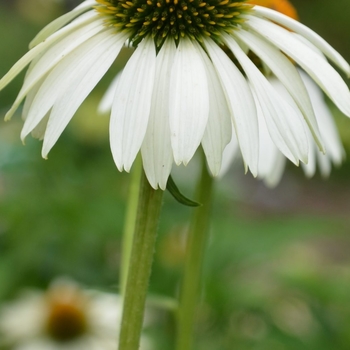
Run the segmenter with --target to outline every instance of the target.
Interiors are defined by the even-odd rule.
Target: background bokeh
[[[210,240],[205,261],[202,303],[199,311],[195,350],[321,350],[350,350],[350,162],[346,161],[340,169],[334,169],[328,181],[317,175],[311,180],[305,179],[302,170],[289,165],[279,186],[271,191],[244,171],[239,161],[222,180],[217,181]],[[68,276],[88,287],[113,292],[118,292],[121,235],[130,175],[118,172],[113,162],[108,143],[108,117],[96,115],[96,105],[114,74],[107,75],[84,104],[45,161],[40,156],[41,143],[28,137],[24,147],[19,138],[22,122],[19,114],[10,122],[4,123],[2,117],[14,99],[23,79],[23,74],[0,93],[0,305],[14,298],[22,288],[45,288],[56,276]],[[191,209],[181,206],[166,194],[150,289],[154,306],[158,313],[158,323],[146,330],[155,340],[157,349],[172,350],[174,334],[174,314],[159,307],[163,297],[176,298],[183,266],[184,238]],[[28,43],[42,26],[81,1],[18,0],[0,0],[0,76],[4,75],[14,62],[26,52]],[[350,61],[350,7],[349,0],[294,0],[301,20],[319,33]],[[183,191],[191,197],[198,170],[195,163],[188,168],[176,170],[175,177]],[[331,105],[346,149],[350,155],[350,121]]]

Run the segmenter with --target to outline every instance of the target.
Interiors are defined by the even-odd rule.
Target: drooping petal
[[[194,45],[190,39],[182,38],[177,48],[171,73],[170,96],[169,104],[171,139],[175,163],[178,165],[182,163],[187,164],[193,156],[201,141],[207,124],[209,112],[209,101],[208,84],[204,64],[198,48]]]
[[[32,103],[36,95],[36,94],[39,90],[41,85],[45,78],[44,76],[30,91],[26,97],[25,102],[23,106],[22,113],[22,118],[25,122],[26,119]],[[48,112],[35,128],[31,132],[33,137],[39,139],[39,140],[43,140],[48,120],[49,114]],[[34,62],[33,60],[32,65]]]
[[[80,61],[80,66],[75,68],[74,76],[65,92],[56,100],[50,115],[44,138],[42,153],[43,157],[45,158],[79,107],[111,66],[123,46],[126,39],[126,35],[117,35],[113,29],[104,32],[105,36],[89,55],[89,60],[84,67]]]
[[[251,16],[246,16],[249,20],[244,23],[257,33],[261,35],[278,47],[299,64],[313,79],[321,88],[333,101],[344,114],[350,117],[350,93],[347,86],[341,77],[327,61],[322,57],[316,53],[301,41],[294,35],[280,26],[265,20]]]
[[[302,163],[302,167],[305,174],[308,178],[310,178],[314,176],[316,172],[316,154],[317,150],[311,145],[309,154],[308,159],[308,164]],[[323,153],[322,157],[327,157],[327,155]]]
[[[149,182],[153,188],[157,189],[159,186],[162,190],[166,190],[167,181],[172,168],[173,158],[171,143],[171,138],[169,120],[169,100],[170,78],[171,70],[176,50],[175,43],[171,40],[166,40],[157,56],[156,63],[156,67],[155,80],[152,97],[152,101],[150,115],[146,133],[141,150],[144,170]]]
[[[317,158],[318,166],[320,170],[320,172],[323,177],[327,177],[330,175],[332,167],[331,159],[328,157],[318,153],[316,154]]]
[[[123,167],[127,171],[129,171],[143,141],[147,127],[151,105],[151,100],[154,82],[156,54],[154,44],[151,38],[147,38],[140,43],[126,65],[122,73],[120,84],[118,84],[112,109],[110,124],[110,138],[111,148],[114,160],[119,170],[122,171]]]
[[[84,42],[104,29],[103,22],[100,20],[88,24],[85,26],[69,34],[60,41],[59,41],[49,48],[42,56],[35,59],[35,64],[31,64],[30,69],[28,69],[23,85],[18,95],[11,108],[6,115],[6,119],[10,119],[17,109],[25,97],[37,82],[44,76],[60,61],[71,52]]]
[[[232,124],[232,137],[229,143],[226,147],[223,152],[221,169],[219,174],[219,178],[225,175],[228,171],[230,167],[235,160],[237,156],[239,153],[239,146],[237,138]]]
[[[334,163],[339,165],[345,157],[345,153],[335,122],[327,104],[321,91],[316,84],[312,81],[308,75],[301,71],[300,74],[303,80],[311,99],[315,113],[317,117],[321,132],[325,145],[327,153]]]
[[[53,43],[62,38],[72,31],[93,21],[99,18],[95,11],[89,11],[78,18],[70,24],[56,32],[49,37],[44,41],[40,43],[28,52],[18,61],[15,64],[0,81],[0,91],[13,80],[32,60],[50,47]]]
[[[231,116],[233,122],[245,165],[249,167],[253,175],[257,176],[258,160],[258,147],[259,143],[258,126],[255,103],[249,87],[243,75],[216,43],[210,39],[205,39],[205,45],[211,59],[219,77],[226,96],[230,108]]]
[[[223,152],[230,141],[232,137],[232,125],[230,111],[218,76],[212,63],[207,55],[207,53],[199,47],[199,51],[201,54],[206,70],[209,92],[209,114],[207,126],[202,140],[202,144],[204,152],[205,153],[209,168],[214,177],[220,174]],[[197,42],[194,44],[200,46]]]
[[[308,124],[318,146],[324,153],[324,149],[321,136],[312,105],[308,94],[304,84],[295,66],[291,63],[289,59],[271,44],[259,37],[251,33],[244,30],[235,31],[235,36],[247,44],[253,52],[260,57],[286,88],[303,114],[305,119]]]
[[[296,164],[301,160],[307,163],[308,147],[308,140],[305,131],[301,113],[290,106],[285,100],[280,98],[264,76],[240,48],[236,41],[229,35],[224,36],[226,43],[237,59],[247,75],[263,113],[270,134],[277,147],[290,159]]]
[[[43,41],[58,30],[71,21],[80,15],[92,8],[93,5],[97,5],[95,0],[86,0],[79,5],[71,11],[63,15],[51,22],[41,30],[29,44],[29,49],[31,49],[38,44]]]
[[[282,177],[284,171],[286,159],[284,155],[280,152],[271,138],[263,113],[258,101],[257,102],[257,108],[259,124],[259,163],[258,178],[263,180],[267,186],[272,188],[276,186],[280,181]]]
[[[87,71],[88,67],[96,61],[98,62],[98,57],[100,53],[99,49],[105,45],[104,41],[109,39],[112,36],[117,42],[125,40],[125,36],[117,36],[112,29],[100,33],[90,39],[68,55],[50,72],[42,84],[33,101],[30,108],[21,133],[21,138],[24,139],[33,129],[50,109],[58,98],[63,95],[74,79]]]
[[[312,30],[298,21],[295,20],[288,16],[276,11],[274,11],[266,7],[259,6],[255,6],[254,9],[258,14],[263,16],[290,29],[299,34],[310,41],[341,69],[350,77],[350,66],[342,56],[330,45],[320,36]]]
[[[103,114],[109,113],[111,111],[115,94],[118,85],[121,77],[122,71],[120,71],[115,77],[110,84],[108,88],[104,94],[98,106],[98,113]]]

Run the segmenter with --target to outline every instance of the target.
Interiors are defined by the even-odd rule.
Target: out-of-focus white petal
[[[306,128],[306,134],[309,139],[309,143],[308,162],[306,163],[302,163],[303,170],[308,177],[312,177],[316,170],[315,156],[315,152],[318,151],[316,145],[314,144],[312,135],[310,131]],[[289,93],[284,85],[278,79],[274,77],[270,77],[269,82],[280,96],[296,108],[295,102]],[[276,164],[276,169],[281,171],[284,169],[280,169]],[[276,178],[276,185],[280,181]],[[273,169],[269,170],[272,174]],[[318,91],[320,89],[317,87]],[[281,174],[279,178],[283,175]]]
[[[317,150],[313,147],[310,147],[310,150],[307,164],[302,163],[302,167],[306,176],[309,178],[313,177],[315,175],[316,171],[316,154]],[[323,154],[322,157],[327,157],[327,155]]]
[[[16,99],[11,108],[6,115],[6,119],[11,118],[25,97],[33,87],[39,81],[58,63],[66,56],[80,45],[104,29],[103,23],[100,19],[99,21],[95,21],[71,33],[51,47],[40,57],[35,60],[35,64],[32,63],[27,73],[22,87]]]
[[[120,84],[118,84],[112,109],[110,124],[110,138],[111,148],[114,160],[120,172],[123,168],[127,171],[129,171],[136,156],[139,151],[145,135],[149,118],[154,81],[155,71],[156,54],[154,44],[151,38],[147,38],[140,43],[126,65],[122,73]]]
[[[308,147],[308,142],[302,117],[299,111],[288,104],[287,102],[280,98],[264,76],[254,64],[250,60],[232,37],[228,35],[224,36],[226,43],[237,59],[247,75],[263,113],[270,134],[277,147],[291,160],[298,165],[299,160],[307,163]]]
[[[84,67],[80,62],[80,66],[75,68],[75,76],[62,96],[56,100],[50,115],[45,134],[42,152],[42,156],[45,158],[81,104],[105,74],[112,64],[123,46],[126,39],[126,35],[116,35],[112,29],[103,33],[106,37],[102,37],[100,43],[94,47],[94,51],[88,54],[89,60]]]
[[[350,117],[350,93],[347,86],[340,76],[329,63],[324,60],[324,58],[316,53],[291,33],[278,25],[262,19],[251,16],[247,16],[248,20],[244,23],[257,33],[261,35],[278,47],[299,64],[313,79],[321,88],[333,101],[344,114]]]
[[[175,163],[179,166],[183,162],[185,166],[190,161],[199,145],[203,136],[208,121],[209,111],[209,102],[208,83],[205,69],[202,57],[197,46],[195,46],[189,38],[182,38],[177,48],[171,73],[170,94],[169,106],[170,118],[171,141],[172,145]]]
[[[144,170],[149,182],[153,188],[157,189],[159,187],[165,191],[168,178],[172,168],[173,158],[171,143],[171,138],[169,120],[169,102],[170,78],[171,70],[176,50],[175,43],[171,40],[166,40],[157,56],[156,65],[155,82],[152,97],[152,102],[149,120],[146,133],[141,150]]]
[[[234,131],[233,129],[232,136],[232,137],[229,143],[226,147],[223,152],[221,169],[219,174],[219,178],[223,176],[228,172],[229,168],[232,164],[236,158],[238,153],[239,153],[239,145]]]
[[[276,48],[262,38],[244,30],[234,32],[239,39],[244,41],[256,55],[260,57],[286,88],[303,114],[305,119],[308,124],[317,144],[322,151],[324,151],[322,140],[311,102],[303,82],[295,66],[291,63],[289,59]]]
[[[79,5],[71,11],[63,15],[51,22],[40,31],[29,44],[29,49],[31,49],[38,44],[43,41],[55,32],[74,19],[85,12],[92,8],[92,6],[96,5],[96,0],[86,0]]]
[[[259,104],[257,101],[257,108],[259,123],[259,139],[260,143],[259,148],[259,163],[258,178],[262,179],[267,186],[272,188],[276,186],[280,181],[282,177],[284,171],[286,159],[284,155],[280,152],[272,140],[267,127],[263,113]]]
[[[210,39],[206,39],[204,42],[210,57],[221,81],[222,86],[229,104],[231,116],[245,165],[248,166],[253,175],[257,176],[258,160],[258,146],[259,142],[258,129],[258,124],[255,103],[248,85],[243,75],[216,43]]]
[[[329,157],[325,156],[323,156],[317,153],[316,155],[317,157],[318,166],[320,170],[320,172],[323,177],[327,177],[330,175],[332,166],[331,164],[331,160]]]
[[[342,56],[321,37],[311,29],[299,22],[281,13],[270,9],[266,7],[258,6],[254,6],[254,10],[260,15],[282,25],[283,26],[288,28],[299,34],[310,41],[341,69],[350,77],[350,66]]]
[[[208,123],[202,140],[202,144],[204,152],[205,153],[209,168],[214,177],[219,174],[221,167],[223,151],[232,138],[232,125],[229,108],[219,79],[211,61],[210,60],[205,51],[199,48],[199,52],[201,53],[206,70],[208,82],[209,94],[209,114]],[[200,46],[197,42],[194,44]]]
[[[303,80],[311,99],[314,110],[317,117],[321,132],[325,145],[327,154],[332,160],[335,164],[339,165],[345,157],[345,153],[339,134],[332,115],[324,99],[324,97],[321,91],[316,84],[312,81],[308,75],[301,71],[300,74]]]
[[[49,37],[44,41],[40,43],[28,52],[18,61],[15,64],[0,81],[0,91],[13,80],[30,62],[44,51],[50,47],[53,43],[62,38],[72,31],[77,29],[82,26],[84,26],[93,21],[99,18],[95,11],[90,11],[82,15],[70,24],[56,32]]]
[[[121,77],[122,71],[120,71],[115,77],[110,84],[104,95],[101,100],[98,106],[98,113],[103,114],[109,113],[111,111],[115,94],[118,85]]]

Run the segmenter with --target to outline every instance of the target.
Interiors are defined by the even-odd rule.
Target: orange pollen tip
[[[298,15],[296,10],[294,6],[287,0],[249,0],[248,3],[253,5],[257,5],[265,7],[267,7],[274,10],[286,15],[296,20],[298,20]]]

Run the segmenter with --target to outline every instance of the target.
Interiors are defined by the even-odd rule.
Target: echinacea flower
[[[313,31],[289,17],[270,9],[252,5],[243,0],[86,0],[72,11],[54,21],[41,31],[31,44],[30,49],[0,81],[0,90],[30,63],[21,91],[5,119],[10,118],[24,99],[22,140],[31,132],[43,140],[42,154],[45,158],[81,104],[113,64],[125,44],[135,50],[124,68],[114,90],[110,122],[110,142],[114,160],[119,170],[129,171],[137,154],[141,150],[144,169],[150,184],[155,188],[165,189],[173,163],[187,165],[201,143],[211,172],[214,176],[220,173],[223,150],[231,140],[233,128],[246,167],[255,177],[258,173],[259,153],[259,113],[263,117],[272,140],[279,150],[294,163],[308,162],[309,146],[308,129],[320,150],[324,151],[323,140],[304,83],[291,59],[305,70],[345,115],[350,116],[350,92],[339,73],[326,61],[325,56],[349,76],[350,66],[335,50]],[[264,66],[269,68],[286,89],[294,102],[293,106],[279,96],[270,83],[248,56],[249,50],[258,56]]]
[[[31,290],[23,293],[21,297],[0,307],[0,345],[6,345],[9,349],[18,350],[103,350],[115,349],[115,341],[118,334],[118,324],[121,318],[122,308],[122,300],[118,296],[91,290],[84,290],[73,282],[61,279],[54,282],[46,292]],[[150,349],[150,342],[148,338],[143,337],[141,349]]]
[[[319,166],[320,172],[323,177],[329,176],[332,164],[340,165],[344,158],[345,154],[336,126],[331,113],[324,99],[323,94],[319,87],[305,72],[298,68],[299,73],[305,87],[313,109],[324,145],[325,153],[320,152],[315,143],[312,135],[309,130],[306,131],[309,139],[309,146],[308,163],[302,163],[302,167],[307,177],[312,177],[316,171],[316,163]],[[259,140],[260,144],[259,151],[258,178],[262,179],[268,187],[275,187],[280,181],[284,171],[286,163],[286,158],[280,151],[272,139],[261,112],[258,109],[259,129]],[[261,4],[262,6],[272,8],[289,16],[297,19],[297,13],[292,5],[286,0],[281,1],[277,0],[251,0],[250,3],[255,4]],[[265,75],[280,97],[295,108],[298,108],[283,84],[276,76],[269,71],[265,71]],[[225,151],[221,175],[225,174],[233,160],[236,158],[237,150],[237,140],[233,137],[230,144]]]

